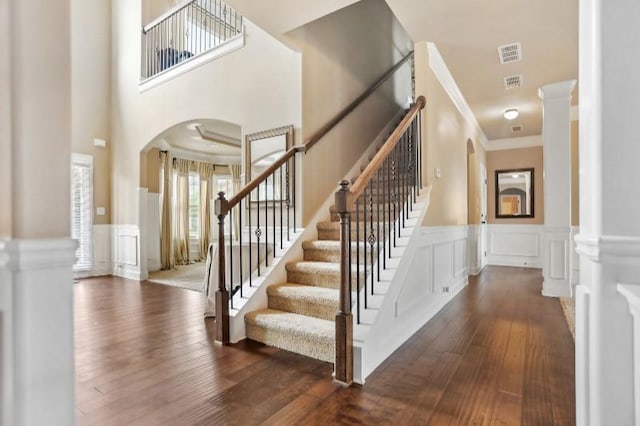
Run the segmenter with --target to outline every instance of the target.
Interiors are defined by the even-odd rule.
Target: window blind
[[[93,174],[93,157],[88,155],[72,154],[71,181],[71,233],[72,238],[78,241],[78,248],[76,252],[76,262],[74,265],[74,271],[90,271],[93,267]]]

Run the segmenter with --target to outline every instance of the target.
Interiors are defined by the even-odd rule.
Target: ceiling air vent
[[[521,43],[512,43],[507,45],[499,46],[498,49],[500,63],[503,64],[514,62],[522,59],[522,52]]]
[[[520,73],[520,75],[515,75],[504,77],[504,85],[507,90],[521,87],[523,83],[523,77]]]
[[[521,125],[515,125],[511,127],[512,132],[515,133],[522,132],[523,130],[523,126]]]

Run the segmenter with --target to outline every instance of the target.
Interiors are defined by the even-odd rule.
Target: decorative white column
[[[0,138],[0,245],[0,347],[0,424],[8,426],[53,425],[67,426],[74,424],[74,370],[72,272],[76,243],[70,239],[71,97],[70,34],[69,0],[3,0],[0,4]]]
[[[627,302],[617,289],[618,282],[633,285],[640,284],[640,201],[639,193],[640,147],[638,140],[638,119],[640,112],[640,60],[640,55],[629,55],[629,50],[640,47],[640,32],[636,29],[640,18],[640,2],[633,0],[580,0],[579,36],[580,62],[579,76],[580,176],[580,230],[575,240],[580,258],[580,280],[576,290],[576,404],[578,425],[634,425],[638,416],[638,398],[634,399],[633,323]]]
[[[542,86],[539,90],[539,95],[543,102],[543,127],[544,195],[543,275],[544,279],[542,293],[546,296],[558,297],[571,295],[570,272],[571,234],[571,121],[570,117],[571,93],[576,83],[574,79]]]

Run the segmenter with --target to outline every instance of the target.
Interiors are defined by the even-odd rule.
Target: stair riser
[[[336,241],[340,239],[340,225],[338,220],[333,220],[330,226],[317,226],[318,236],[318,240],[331,240]],[[355,222],[351,222],[351,233],[355,236],[357,229]],[[360,223],[360,232],[363,236],[365,231],[364,223]]]
[[[339,248],[334,250],[307,249],[304,250],[304,261],[315,261],[330,262],[337,263],[341,261],[341,252]],[[352,256],[352,259],[354,263],[359,251],[360,258],[363,259],[365,252],[364,247],[359,250],[352,248],[351,252]],[[370,249],[366,252],[370,254]]]
[[[276,330],[269,329],[259,325],[247,323],[246,330],[248,338],[262,343],[323,361],[333,363],[335,359],[335,339],[315,339],[308,335],[292,334]]]
[[[317,286],[326,288],[339,289],[340,287],[340,275],[339,271],[335,272],[315,272],[299,271],[287,271],[287,278],[289,282],[294,283]],[[354,271],[352,274],[352,281],[355,286],[356,280],[356,275]],[[364,272],[361,272],[361,281],[363,281],[365,276]]]
[[[269,295],[268,300],[268,304],[269,308],[313,317],[331,321],[335,320],[335,316],[338,308],[338,304],[326,304],[285,298],[287,297]]]
[[[392,208],[391,212],[380,210],[379,214],[375,207],[373,212],[370,212],[368,208],[365,216],[364,211],[361,211],[357,219],[361,222],[367,221],[367,229],[371,220],[372,216],[375,223],[379,218],[384,221],[390,221],[387,219],[394,219],[394,212]],[[339,221],[339,217],[337,213],[331,211],[331,221],[335,222]],[[353,224],[356,220],[356,214],[352,212],[351,217],[351,221]],[[400,213],[396,208],[395,215],[396,220],[399,217]]]

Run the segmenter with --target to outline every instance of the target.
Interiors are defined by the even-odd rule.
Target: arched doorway
[[[140,263],[143,275],[153,282],[201,291],[208,245],[215,236],[216,229],[213,212],[213,199],[219,190],[231,195],[240,182],[242,158],[241,126],[235,124],[213,119],[194,119],[174,125],[157,135],[140,151]]]

